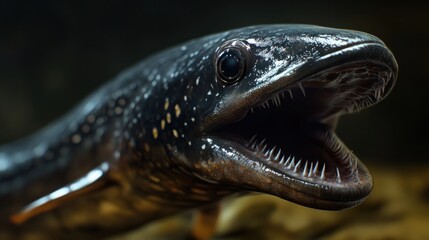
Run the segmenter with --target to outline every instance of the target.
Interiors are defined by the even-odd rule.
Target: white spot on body
[[[114,111],[116,115],[120,115],[123,111],[121,107],[115,107]]]
[[[173,129],[172,131],[175,138],[178,138],[179,136],[179,135],[176,129]]]
[[[164,106],[164,110],[167,110],[169,106],[169,100],[167,97],[165,100]]]
[[[179,105],[177,103],[175,106],[175,114],[177,119],[179,117],[181,113],[181,109]]]
[[[154,127],[152,130],[152,132],[154,139],[157,139],[158,137],[158,129]]]
[[[74,134],[71,138],[71,142],[75,144],[77,144],[81,142],[81,136],[78,134]]]
[[[165,128],[165,121],[163,118],[161,121],[161,129],[164,130]]]
[[[34,153],[37,157],[41,157],[45,152],[47,148],[45,144],[40,144],[34,148]],[[0,162],[1,160],[1,155],[0,157]],[[0,169],[1,171],[1,167],[0,165]],[[0,164],[1,166],[1,161]]]
[[[204,143],[201,147],[202,151],[203,150],[207,147],[206,146]]]

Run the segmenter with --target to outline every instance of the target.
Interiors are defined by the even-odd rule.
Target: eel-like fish
[[[333,132],[340,115],[356,112],[379,102],[390,92],[396,81],[398,68],[395,58],[382,41],[371,35],[362,32],[305,25],[264,25],[237,29],[196,39],[147,58],[118,76],[91,95],[64,117],[29,137],[0,147],[0,236],[11,236],[15,238],[30,236],[62,238],[92,238],[120,232],[177,212],[214,203],[231,194],[246,192],[262,192],[313,208],[334,210],[352,207],[362,202],[372,190],[372,178],[367,169]]]

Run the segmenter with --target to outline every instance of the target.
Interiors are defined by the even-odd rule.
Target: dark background
[[[429,7],[422,3],[415,3],[408,1],[404,4],[390,2],[360,1],[345,2],[307,1],[201,1],[192,2],[163,0],[153,1],[44,1],[0,0],[0,143],[8,142],[35,131],[66,112],[92,91],[124,69],[150,54],[190,39],[215,32],[256,24],[283,23],[303,23],[358,30],[376,35],[386,43],[396,56],[400,69],[398,82],[393,92],[384,102],[358,114],[343,117],[338,131],[343,140],[367,163],[395,163],[406,164],[427,162],[428,130],[427,98],[429,94]]]

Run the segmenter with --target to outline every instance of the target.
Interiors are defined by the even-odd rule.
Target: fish
[[[269,194],[301,205],[318,209],[337,210],[353,207],[363,202],[373,189],[373,180],[367,168],[337,136],[334,132],[340,116],[358,112],[380,102],[392,91],[397,78],[398,66],[393,54],[379,38],[363,32],[309,25],[291,24],[275,24],[244,27],[191,40],[148,57],[120,74],[85,99],[67,114],[32,135],[0,147],[0,233],[15,239],[31,234],[35,236],[66,239],[103,237],[133,229],[151,221],[184,211],[214,205],[227,196],[252,192]]]

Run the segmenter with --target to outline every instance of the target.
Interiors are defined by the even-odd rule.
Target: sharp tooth
[[[308,174],[308,177],[311,177],[312,176],[313,166],[313,162],[311,162]]]
[[[294,173],[296,173],[301,163],[301,159],[300,159],[294,168]]]
[[[269,104],[267,100],[264,104],[265,105],[266,105],[267,110],[269,108]]]
[[[302,173],[302,176],[305,177],[307,172],[308,161],[306,161],[304,167],[304,169]]]
[[[249,144],[247,145],[251,145],[255,140],[257,136],[256,134],[249,140]]]
[[[267,147],[267,144],[265,144],[261,150],[261,152],[264,152]]]
[[[284,99],[284,92],[282,92],[280,93],[282,98]]]
[[[301,82],[299,82],[298,85],[300,88],[304,96],[306,96],[306,95],[305,91]]]
[[[253,115],[254,112],[253,107],[252,109],[251,107],[250,111]]]
[[[252,144],[251,149],[254,150],[255,150],[257,145],[257,141],[256,141]]]
[[[290,169],[295,166],[295,160],[293,156],[290,162],[290,163],[287,168]],[[289,159],[288,160],[289,162]]]
[[[292,90],[291,89],[287,89],[287,91],[288,91],[291,98],[293,101],[293,97]]]
[[[268,158],[272,158],[273,153],[276,147],[275,146],[269,151],[269,155]]]
[[[318,169],[319,161],[317,161],[312,171],[313,174],[316,174]]]
[[[279,161],[278,160],[281,154],[281,149],[279,149],[279,150],[275,157],[274,158],[275,161]]]
[[[279,107],[279,103],[277,97],[274,98],[275,106],[278,107]]]
[[[320,179],[322,179],[322,181],[325,177],[325,165],[326,167],[325,163],[324,163],[321,173]]]
[[[265,137],[260,143],[259,146],[260,147],[265,143],[266,139]]]
[[[281,164],[283,164],[285,159],[285,155],[284,157],[283,155],[279,162]]]
[[[281,102],[280,95],[277,95],[276,98],[277,99],[278,107],[282,106],[281,105]]]
[[[290,155],[287,159],[287,161],[283,164],[286,166],[290,163],[291,157]]]
[[[267,159],[269,156],[270,150],[269,149],[265,151],[267,152],[264,153],[264,155]]]
[[[336,167],[337,181],[337,182],[341,183],[341,178],[340,173],[338,167]]]

